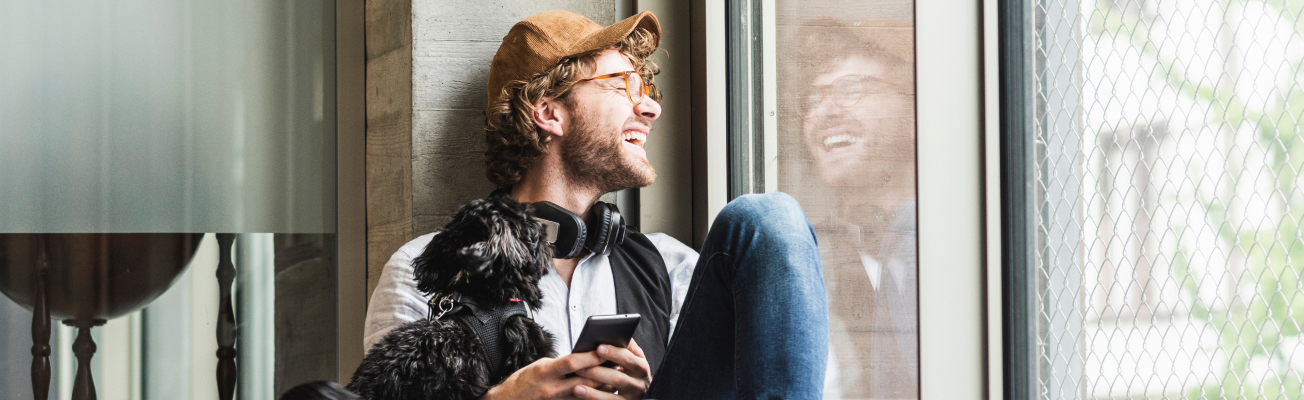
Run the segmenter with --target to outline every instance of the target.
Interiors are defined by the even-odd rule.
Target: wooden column
[[[220,301],[219,306],[219,312],[216,331],[218,346],[217,354],[218,358],[217,377],[219,400],[229,400],[233,399],[237,374],[235,342],[235,316],[233,310],[231,289],[236,273],[231,258],[235,234],[216,234],[219,247],[220,258],[216,274],[219,284]]]
[[[97,400],[97,395],[91,370],[91,359],[98,348],[91,337],[90,330],[93,326],[103,325],[106,320],[92,320],[88,321],[78,320],[69,320],[64,323],[78,328],[78,334],[73,345],[73,350],[77,360],[77,371],[75,376],[72,396],[72,400]]]
[[[49,265],[44,236],[38,236],[39,256],[33,281],[34,302],[32,328],[33,344],[31,350],[33,357],[31,369],[31,376],[34,398],[38,400],[47,400],[51,375],[51,369],[49,357],[51,353],[49,342],[51,333],[50,316],[46,298],[46,279],[49,269]]]

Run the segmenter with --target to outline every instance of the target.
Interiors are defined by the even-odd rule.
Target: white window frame
[[[919,232],[921,397],[928,400],[1002,398],[1000,251],[1000,196],[997,134],[995,1],[915,0],[917,86],[917,144]],[[713,218],[728,200],[728,183],[725,68],[725,0],[695,0],[691,2],[693,85],[693,229],[698,245]],[[773,71],[773,45],[763,50],[766,71]],[[772,190],[777,176],[767,164],[765,190]],[[773,15],[763,33],[768,42],[774,42]],[[772,160],[777,153],[775,146],[766,146],[764,160]],[[765,128],[767,143],[773,143],[773,122]],[[639,9],[646,9],[645,4],[667,2],[640,0]],[[774,1],[761,2],[772,15]],[[764,82],[771,90],[775,84],[772,77]],[[764,103],[774,104],[771,95]]]

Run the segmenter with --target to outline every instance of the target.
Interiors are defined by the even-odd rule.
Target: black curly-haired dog
[[[440,299],[454,293],[462,295],[455,307],[432,305],[433,316],[397,327],[371,349],[347,387],[365,399],[480,399],[489,388],[520,368],[540,358],[555,356],[551,335],[525,315],[512,315],[500,318],[501,334],[499,344],[502,362],[491,362],[484,344],[465,317],[449,317],[457,314],[478,316],[484,321],[488,310],[512,306],[512,302],[522,302],[535,309],[540,308],[542,296],[537,283],[548,270],[552,252],[540,223],[532,219],[529,207],[506,196],[495,196],[467,204],[434,236],[422,255],[413,261],[418,290]]]

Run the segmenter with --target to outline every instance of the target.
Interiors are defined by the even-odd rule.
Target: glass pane
[[[830,312],[831,347],[825,398],[919,398],[918,308],[916,196],[913,1],[780,1],[776,2],[778,189],[798,198],[815,228],[822,254]]]
[[[1301,226],[1304,204],[1299,188],[1304,146],[1299,137],[1304,88],[1299,85],[1304,59],[1304,21],[1297,2],[1255,1],[1210,2],[1033,0],[1035,45],[1036,129],[1027,140],[1037,142],[1035,207],[1038,316],[1036,322],[1040,398],[1054,399],[1157,398],[1302,398],[1304,297]]]
[[[334,1],[289,2],[258,0],[236,2],[111,0],[98,2],[0,2],[0,117],[0,292],[0,355],[0,398],[31,398],[32,310],[37,298],[36,266],[43,253],[49,262],[43,295],[52,317],[51,398],[69,398],[78,365],[72,349],[80,330],[68,325],[86,325],[98,348],[89,364],[100,397],[134,399],[217,398],[219,331],[232,332],[238,367],[236,396],[266,400],[303,381],[336,378],[336,178]],[[230,299],[234,330],[222,330],[219,267],[223,249],[214,233],[232,234],[233,244],[226,248],[233,265]]]

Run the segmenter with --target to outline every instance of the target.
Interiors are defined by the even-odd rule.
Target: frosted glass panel
[[[0,2],[0,161],[0,232],[234,232],[331,233],[335,230],[334,2],[320,1],[115,1],[87,2]]]

